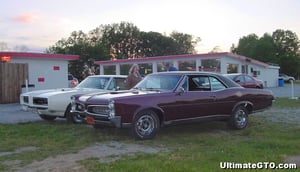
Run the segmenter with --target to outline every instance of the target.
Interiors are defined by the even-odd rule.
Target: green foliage
[[[239,41],[238,47],[233,47],[232,52],[249,57],[268,63],[278,64],[280,67],[280,71],[289,75],[296,77],[300,75],[300,60],[299,47],[300,43],[296,33],[288,30],[284,31],[284,30],[279,29],[274,31],[272,35],[265,33],[260,39],[256,34],[251,34],[247,36],[242,37]]]
[[[82,78],[83,65],[86,64],[90,67],[94,65],[94,61],[98,60],[121,59],[136,58],[158,56],[166,55],[185,54],[195,53],[195,48],[198,42],[200,42],[200,38],[195,38],[191,35],[177,32],[173,32],[169,37],[157,32],[146,32],[140,31],[138,27],[131,23],[125,22],[115,23],[106,25],[102,25],[92,30],[87,34],[81,31],[75,32],[77,31],[72,32],[69,38],[59,40],[55,45],[50,47],[47,51],[48,53],[71,54],[75,54],[80,56],[80,60],[71,62],[68,71],[77,77]]]

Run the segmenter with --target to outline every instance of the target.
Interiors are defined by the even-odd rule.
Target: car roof
[[[229,87],[241,87],[241,86],[227,77],[222,75],[222,74],[211,72],[195,71],[171,71],[167,72],[161,72],[149,74],[150,75],[200,75],[213,76],[218,78],[222,80],[222,82],[223,82]]]
[[[225,76],[235,76],[242,75],[246,75],[248,74],[238,73],[231,73],[227,74],[222,74]]]
[[[112,77],[117,78],[115,77],[122,78],[127,78],[127,75],[92,75],[87,77]]]

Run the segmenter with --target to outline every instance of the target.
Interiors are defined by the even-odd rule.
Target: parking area
[[[293,87],[291,84],[286,84],[282,87],[277,87],[265,88],[271,90],[275,96],[276,97],[289,97],[287,98],[296,97],[300,97],[300,85],[297,84],[296,86],[294,83]],[[292,94],[293,92],[293,96]]]
[[[21,110],[21,107],[19,103],[15,103],[13,104],[0,104],[0,124],[5,124],[22,123],[38,121],[42,120],[38,115],[31,112],[26,112]],[[291,98],[292,96],[292,88],[291,84],[285,84],[284,87],[265,88],[270,90],[274,93],[275,97],[284,97]],[[300,85],[294,85],[293,88],[294,97],[300,97]]]
[[[19,103],[16,103],[12,104],[0,104],[0,124],[9,124],[18,123],[31,122],[41,120],[41,119],[38,115],[31,112],[28,112],[22,111],[21,106]]]

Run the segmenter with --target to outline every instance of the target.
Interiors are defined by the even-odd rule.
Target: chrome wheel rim
[[[236,113],[235,117],[236,121],[235,119],[237,125],[239,128],[243,128],[247,123],[247,117],[246,113],[242,110],[238,110]]]
[[[155,127],[155,122],[152,116],[148,115],[144,115],[142,116],[137,120],[136,125],[136,130],[139,135],[144,136],[150,135],[153,131]]]

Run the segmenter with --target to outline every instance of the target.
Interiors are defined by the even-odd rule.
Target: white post
[[[28,89],[28,79],[26,79],[25,82],[25,89],[26,87],[25,92],[26,92],[30,91]]]
[[[293,80],[289,81],[291,82],[291,99],[298,99],[298,97],[294,97],[294,87]]]

